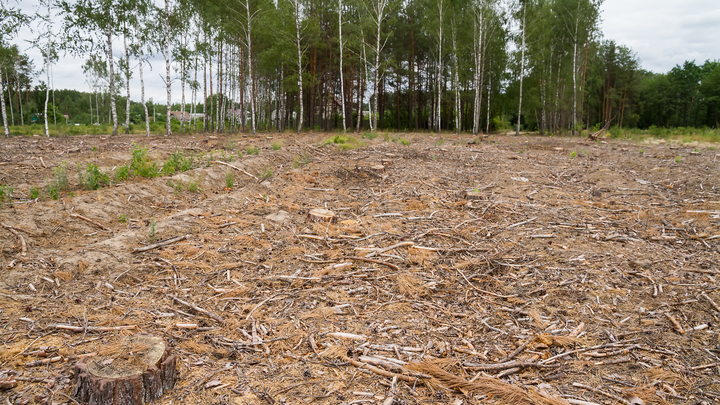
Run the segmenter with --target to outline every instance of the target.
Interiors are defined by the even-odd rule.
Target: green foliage
[[[46,187],[46,192],[50,199],[57,200],[59,199],[59,193],[55,185],[49,183]]]
[[[279,141],[276,141],[272,143],[272,150],[276,151],[281,149],[282,145]]]
[[[226,172],[225,179],[225,186],[227,189],[231,189],[234,187],[235,183],[235,175],[233,171],[230,170]]]
[[[292,167],[297,168],[302,167],[308,164],[312,161],[312,157],[311,155],[307,153],[303,153],[303,154],[295,156],[294,155]]]
[[[364,132],[362,135],[362,139],[367,139],[372,140],[378,137],[380,135],[376,132]],[[387,136],[390,134],[384,134]]]
[[[574,151],[570,153],[569,157],[571,158],[575,158],[577,156],[577,152],[575,151]]]
[[[110,182],[109,175],[103,172],[94,164],[90,163],[89,162],[85,168],[78,162],[77,168],[79,184],[87,190],[96,190],[108,185]]]
[[[272,169],[270,167],[266,167],[261,171],[259,175],[259,179],[262,181],[272,177],[273,173]]]
[[[118,167],[115,171],[114,175],[114,179],[116,182],[120,182],[125,181],[129,178],[129,167],[126,165],[125,165]]]
[[[247,146],[245,149],[247,155],[259,155],[259,148],[254,146]]]
[[[676,156],[675,159],[674,159],[676,163],[678,163],[682,162],[683,158],[682,156]]]
[[[199,179],[192,179],[187,182],[186,187],[188,191],[194,193],[198,193],[200,190],[199,183]]]
[[[126,214],[122,214],[118,217],[118,221],[123,224],[127,222],[127,216]]]
[[[37,187],[31,187],[29,191],[29,195],[30,199],[38,199],[40,196],[40,189]]]
[[[167,175],[172,175],[179,171],[183,172],[191,169],[193,165],[194,158],[192,156],[188,157],[185,157],[182,151],[178,151],[176,150],[168,159],[162,166],[161,170],[162,174]]]
[[[4,205],[6,203],[12,203],[13,189],[11,186],[4,185],[0,185],[0,206]]]
[[[412,143],[408,140],[406,140],[402,138],[399,138],[400,143],[405,146],[408,146]]]
[[[131,172],[133,175],[147,178],[153,178],[158,176],[160,172],[156,163],[151,161],[147,151],[147,148],[139,146],[133,143],[132,156],[131,162],[129,167]]]
[[[58,191],[68,191],[69,189],[68,170],[68,166],[67,162],[63,162],[53,170],[54,180],[53,184],[54,188]]]

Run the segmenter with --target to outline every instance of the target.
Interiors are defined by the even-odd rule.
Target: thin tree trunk
[[[130,74],[129,51],[127,45],[127,40],[126,35],[123,35],[123,44],[125,52],[126,59],[125,60],[127,65],[125,66],[126,86],[126,94],[127,98],[126,103],[126,110],[125,131],[125,135],[130,133],[129,126],[130,128],[130,108],[131,104],[130,97]]]
[[[387,4],[387,0],[377,0],[377,33],[376,38],[375,61],[374,84],[373,92],[375,96],[373,101],[374,105],[372,117],[373,119],[373,123],[372,132],[376,131],[378,117],[377,113],[378,111],[379,95],[380,67],[381,36],[382,21],[384,18],[384,12]]]
[[[342,114],[343,130],[344,133],[347,132],[347,126],[346,122],[347,118],[347,112],[345,106],[344,78],[343,65],[343,52],[342,29],[342,0],[339,0],[338,14],[339,24],[339,32],[340,54],[340,58],[339,62],[340,66],[340,73],[341,95]]]
[[[455,94],[455,127],[456,133],[460,133],[462,124],[461,117],[461,112],[459,82],[459,67],[458,60],[457,43],[456,39],[457,35],[455,21],[453,18],[452,25],[452,31],[453,53],[454,63],[455,67],[454,76],[454,81],[453,85]]]
[[[6,70],[6,80],[8,88],[7,90],[8,96],[8,101],[10,108],[10,113],[11,111],[10,118],[10,125],[14,125],[14,114],[12,102],[12,98],[10,90],[11,87],[8,73]],[[2,88],[2,79],[0,76],[0,91]]]
[[[146,135],[148,138],[150,134],[149,121],[149,117],[147,105],[145,102],[145,91],[143,71],[143,60],[142,47],[140,47],[138,53],[138,61],[139,73],[141,88],[141,102],[144,109],[146,129]],[[135,10],[135,28],[138,33],[140,32],[139,17],[137,7]],[[128,61],[129,64],[129,58]],[[129,89],[128,92],[129,95]]]
[[[252,134],[256,134],[255,98],[255,79],[253,74],[252,65],[252,39],[251,32],[252,22],[251,17],[249,0],[246,0],[247,26],[247,35],[248,57],[248,76],[251,81],[251,89],[250,100],[251,116]]]
[[[489,134],[490,122],[490,115],[491,113],[490,104],[492,88],[492,63],[491,61],[489,68],[488,77],[489,81],[487,97],[487,107],[486,130],[485,134]]]
[[[116,105],[115,85],[114,78],[114,67],[112,51],[112,31],[110,22],[107,23],[106,30],[106,34],[107,58],[109,78],[109,86],[111,114],[113,126],[113,130],[112,135],[118,135],[118,121]],[[48,82],[49,80],[49,73],[48,75]]]
[[[167,109],[166,110],[166,135],[172,135],[171,126],[171,99],[170,58],[170,19],[169,0],[165,0],[165,4],[164,47],[165,54],[166,74]]]
[[[437,4],[439,13],[439,31],[438,54],[436,69],[436,76],[437,98],[434,125],[439,134],[441,131],[441,119],[443,80],[443,63],[442,56],[443,34],[443,16],[444,18],[443,8],[444,0],[438,0]]]
[[[0,108],[2,111],[3,125],[4,129],[4,133],[6,137],[9,137],[9,129],[6,108],[4,98],[4,96],[0,95]],[[0,89],[2,89],[3,85],[3,81],[1,73],[0,75]]]
[[[303,101],[303,85],[302,62],[300,27],[300,0],[292,0],[295,7],[296,38],[297,52],[298,58],[297,62],[298,68],[298,80],[299,94],[298,98],[299,108],[298,124],[297,133],[299,134],[302,130],[304,114]]]
[[[525,65],[525,58],[524,60],[525,52],[526,30],[525,24],[526,22],[526,5],[523,1],[523,10],[522,33],[521,58],[521,66],[520,77],[519,98],[518,119],[516,131],[516,136],[518,136],[520,132],[521,121],[522,105],[522,100],[523,80]]]
[[[21,91],[19,79],[19,71],[16,77],[16,85],[17,93],[16,91],[17,100],[17,104],[19,109],[20,115],[20,125],[24,127],[24,115],[21,97]]]
[[[577,34],[579,22],[579,17],[576,17],[575,33],[573,40],[573,108],[572,127],[571,134],[575,135],[576,128],[577,124],[577,63]]]

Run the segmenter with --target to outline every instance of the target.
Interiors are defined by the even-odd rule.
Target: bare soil
[[[720,165],[716,149],[608,140],[598,144],[578,138],[492,136],[474,144],[468,135],[402,134],[408,145],[378,137],[361,148],[343,151],[323,142],[330,134],[253,136],[225,136],[10,138],[0,145],[0,183],[14,187],[15,201],[0,208],[0,388],[2,403],[71,403],[73,365],[84,355],[92,356],[125,336],[145,332],[165,339],[178,357],[179,383],[157,403],[248,404],[582,403],[711,403],[720,401],[720,290]],[[161,162],[177,149],[200,157],[201,167],[169,177],[135,178],[93,192],[79,188],[74,167],[90,162],[108,171],[130,162],[132,142],[147,146],[153,159]],[[69,162],[72,194],[62,193],[59,199],[28,200],[30,188],[43,186],[61,162]],[[312,208],[327,208],[337,215],[336,223],[309,222],[306,215]],[[143,252],[132,250],[180,235],[185,239]],[[259,155],[237,155],[249,145],[261,147]],[[235,173],[236,186],[225,190],[227,172]],[[195,182],[200,186],[196,193],[174,185]],[[221,159],[249,174],[208,161]],[[27,254],[22,256],[19,235],[26,241]]]

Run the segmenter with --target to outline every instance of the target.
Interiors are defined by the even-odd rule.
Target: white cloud
[[[720,2],[716,0],[688,0],[682,1],[666,0],[641,1],[637,0],[604,0],[602,28],[605,38],[614,40],[619,44],[625,45],[633,49],[641,60],[644,69],[656,72],[666,72],[687,60],[695,60],[700,65],[706,60],[720,59]]]

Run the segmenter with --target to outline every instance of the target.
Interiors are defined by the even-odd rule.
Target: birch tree
[[[388,15],[389,0],[367,0],[370,2],[366,6],[373,20],[376,30],[374,54],[375,59],[374,68],[374,77],[373,100],[374,105],[371,117],[372,121],[371,129],[374,133],[377,129],[378,109],[379,86],[381,73],[380,62],[380,55],[386,43],[382,38],[382,33],[383,23],[386,19]]]
[[[7,45],[5,41],[9,40],[15,36],[20,26],[26,24],[30,21],[30,18],[17,9],[9,7],[9,3],[4,1],[0,3],[0,47],[4,48]],[[9,137],[9,128],[6,108],[2,91],[4,84],[1,74],[4,62],[0,60],[0,109],[2,114],[4,133],[6,137]]]

